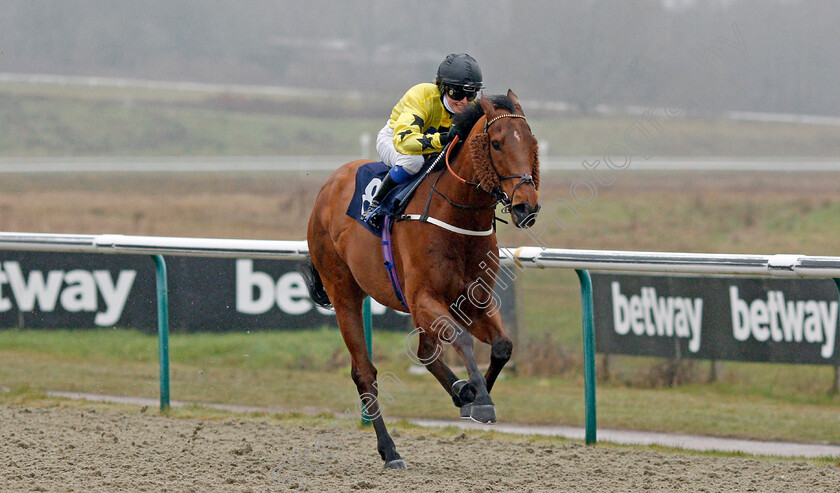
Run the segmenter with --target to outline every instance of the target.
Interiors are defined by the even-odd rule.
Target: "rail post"
[[[364,332],[367,349],[369,357],[372,359],[372,323],[371,300],[369,296],[364,299],[362,308]],[[371,421],[366,409],[365,403],[362,401],[362,424],[366,426],[371,425]]]
[[[170,408],[169,350],[168,294],[168,289],[166,264],[162,255],[151,255],[156,265],[156,276],[158,320],[159,363],[160,367],[160,411]]]
[[[584,350],[585,396],[585,441],[587,445],[596,443],[597,439],[596,434],[597,425],[596,420],[596,389],[594,329],[593,306],[593,294],[591,280],[588,270],[575,269],[581,284],[582,323]]]
[[[829,393],[832,395],[837,395],[840,391],[840,366],[834,365],[834,380],[832,386]],[[840,278],[833,278],[838,290],[838,293],[840,293]]]

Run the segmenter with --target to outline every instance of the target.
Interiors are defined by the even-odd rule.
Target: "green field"
[[[346,154],[357,150],[359,132],[375,132],[381,120],[365,108],[359,120],[343,107],[340,118],[325,119],[330,104],[277,99],[267,100],[173,93],[0,85],[0,117],[7,127],[0,137],[0,156]],[[640,172],[630,168],[568,222],[567,227],[549,226],[541,239],[551,246],[570,248],[737,253],[839,255],[840,201],[835,190],[840,173]],[[231,173],[149,173],[4,175],[0,181],[0,231],[181,236],[270,239],[304,239],[306,220],[325,173]],[[674,388],[667,363],[657,359],[621,357],[610,362],[610,379],[598,384],[599,426],[768,439],[840,443],[840,398],[831,395],[833,367],[723,363],[717,382],[706,384],[709,362],[683,362]],[[292,333],[208,334],[172,334],[172,399],[268,406],[317,414],[353,409],[357,397],[349,373],[349,357],[335,329]],[[575,273],[558,270],[523,272],[519,282],[520,327],[515,336],[514,368],[493,390],[501,421],[582,425],[583,391],[579,294]],[[50,331],[0,330],[0,401],[13,402],[43,390],[70,390],[119,395],[158,396],[156,338],[130,330]],[[662,155],[836,156],[840,133],[834,127],[741,124],[687,119],[670,121],[662,140]],[[375,333],[373,358],[381,373],[391,371],[406,385],[385,408],[387,416],[453,417],[457,411],[431,375],[411,375],[402,334]],[[632,119],[539,116],[530,122],[557,154],[599,154],[632,123]],[[540,197],[545,205],[569,196],[569,186],[580,173],[544,173]],[[505,247],[535,244],[528,234],[502,225],[498,238]]]
[[[0,120],[4,123],[0,137],[0,156],[253,156],[276,155],[355,155],[359,149],[359,136],[364,133],[376,134],[390,113],[393,102],[370,98],[351,99],[250,96],[226,93],[212,94],[120,88],[98,88],[0,83]],[[554,113],[529,106],[526,110],[535,135],[549,145],[549,156],[602,156],[612,145],[625,143],[629,131],[631,140],[641,143],[646,137],[632,129],[644,126],[647,137],[656,142],[637,150],[657,156],[835,156],[840,155],[840,127],[818,125],[750,123],[666,115],[664,108],[651,108],[648,116],[619,115],[593,116]],[[519,94],[524,102],[528,95]]]

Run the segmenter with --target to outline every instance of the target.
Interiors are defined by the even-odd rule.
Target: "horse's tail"
[[[332,304],[322,282],[320,275],[318,271],[310,259],[307,259],[299,265],[299,271],[303,277],[307,287],[311,299],[318,305],[325,308],[332,308]]]

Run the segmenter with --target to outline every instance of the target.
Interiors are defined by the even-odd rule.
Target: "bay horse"
[[[496,206],[501,202],[517,227],[531,227],[540,208],[538,201],[539,171],[537,144],[515,94],[509,89],[507,95],[483,96],[454,118],[457,127],[472,130],[443,169],[430,172],[421,182],[406,209],[406,215],[426,215],[430,220],[400,220],[393,225],[392,239],[395,270],[419,337],[417,356],[450,395],[463,417],[484,423],[496,423],[495,408],[489,394],[495,380],[511,356],[513,345],[503,328],[500,314],[489,303],[499,266],[494,222]],[[388,433],[378,405],[377,372],[366,349],[361,305],[366,295],[395,310],[405,311],[387,276],[380,239],[345,213],[354,191],[355,171],[368,161],[360,160],[341,165],[327,180],[317,196],[308,226],[309,262],[301,269],[315,303],[334,307],[340,331],[351,356],[351,375],[377,435],[377,448],[387,468],[400,469],[407,467]],[[464,362],[470,380],[460,380],[440,358],[441,344],[451,344]],[[491,362],[485,375],[480,374],[473,352],[473,336],[491,347]],[[479,285],[487,296],[477,296]]]

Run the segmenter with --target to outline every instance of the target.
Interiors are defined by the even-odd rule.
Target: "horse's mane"
[[[464,111],[455,115],[453,119],[454,125],[461,129],[469,131],[484,114],[484,110],[477,99],[471,102]],[[513,102],[507,95],[490,95],[488,98],[496,108],[500,108],[513,113],[515,109]]]

